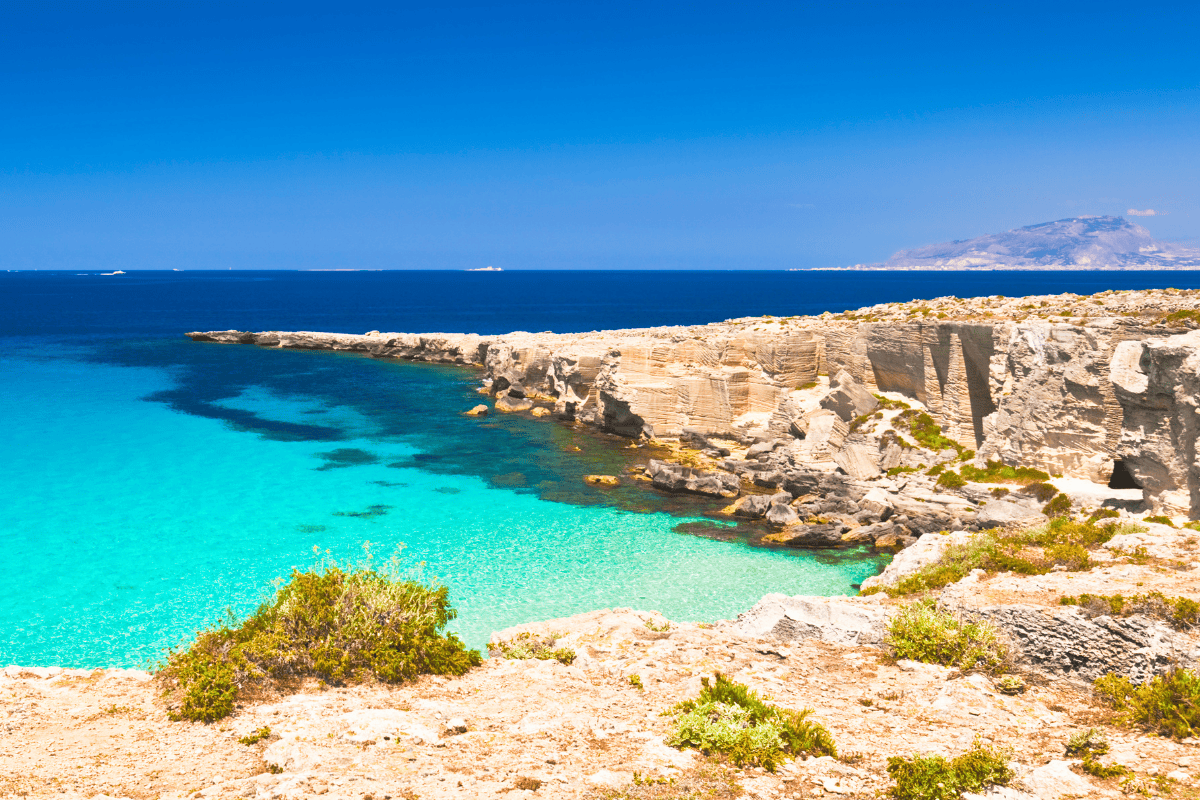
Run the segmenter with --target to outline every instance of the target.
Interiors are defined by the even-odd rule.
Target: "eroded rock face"
[[[645,473],[655,487],[673,492],[686,492],[717,497],[735,498],[740,492],[740,483],[736,476],[727,473],[707,472],[660,460],[652,459],[647,466]]]
[[[1117,348],[1113,360],[1111,376],[1115,393],[1124,411],[1124,420],[1117,450],[1124,464],[1144,490],[1147,503],[1160,513],[1185,514],[1194,519],[1200,516],[1200,468],[1197,464],[1196,440],[1200,430],[1200,330],[1159,339],[1123,342]]]

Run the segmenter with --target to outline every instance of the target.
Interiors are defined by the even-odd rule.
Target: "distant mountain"
[[[1146,229],[1121,217],[1105,216],[1082,216],[1029,226],[1002,233],[899,251],[885,262],[857,267],[872,269],[933,269],[952,270],[975,269],[1200,269],[1200,250],[1154,240]]]

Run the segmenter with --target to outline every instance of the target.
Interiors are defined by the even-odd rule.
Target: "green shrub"
[[[1045,503],[1051,500],[1058,492],[1057,487],[1045,482],[1033,482],[1025,485],[1020,491],[1025,494],[1029,494],[1034,496],[1038,502]]]
[[[936,483],[937,487],[949,489],[956,489],[964,487],[966,483],[960,475],[951,470],[947,470],[940,475]]]
[[[288,581],[280,584],[272,597],[241,623],[232,617],[215,628],[201,631],[190,646],[169,652],[156,674],[180,705],[170,712],[173,718],[209,722],[230,714],[241,690],[277,688],[311,676],[335,685],[373,679],[389,682],[408,681],[422,674],[461,674],[480,663],[479,653],[467,649],[455,635],[441,632],[457,615],[448,602],[448,589],[405,578],[395,557],[380,568],[373,567],[368,549],[367,560],[353,566],[324,561],[308,572],[293,571]]]
[[[1103,508],[1095,510],[1087,519],[1087,522],[1093,524],[1104,519],[1112,519],[1119,518],[1120,514],[1117,510],[1110,508]]]
[[[878,402],[880,407],[889,410],[908,410],[912,406],[902,401],[892,400],[879,394],[873,395]]]
[[[1153,516],[1148,516],[1144,518],[1145,522],[1155,523],[1168,526],[1172,528],[1176,527],[1171,519],[1162,515],[1157,515]]]
[[[1027,687],[1025,680],[1018,676],[1014,675],[1005,675],[998,678],[995,682],[996,688],[1002,693],[1008,695],[1018,695],[1025,691]]]
[[[994,487],[989,490],[989,492],[992,496],[996,498],[1002,498],[1009,494],[1010,490],[1004,487]]]
[[[1031,468],[1009,466],[998,460],[989,460],[986,464],[986,468],[982,469],[969,465],[964,465],[961,470],[963,477],[972,482],[987,483],[1011,483],[1026,484],[1049,481],[1050,477],[1048,473]]]
[[[1066,755],[1073,757],[1083,757],[1089,755],[1102,755],[1108,752],[1109,745],[1103,732],[1095,728],[1089,728],[1084,731],[1078,731],[1069,738],[1065,749]]]
[[[1095,777],[1103,780],[1132,774],[1130,770],[1122,765],[1117,763],[1107,765],[1100,763],[1092,754],[1084,754],[1081,767],[1084,772]]]
[[[894,477],[901,474],[908,473],[917,472],[919,468],[901,465],[888,469],[886,473],[888,477]]]
[[[977,739],[971,750],[951,760],[935,755],[917,755],[910,759],[896,756],[888,758],[887,771],[895,784],[888,794],[895,800],[957,800],[966,792],[980,792],[991,786],[1005,786],[1014,778],[1007,753],[991,747],[985,747]]]
[[[572,664],[576,656],[575,650],[568,648],[555,648],[559,635],[551,634],[543,637],[527,632],[521,632],[511,639],[489,643],[489,655],[503,657],[507,659],[522,659],[555,660],[565,665]]]
[[[780,708],[766,702],[743,684],[734,683],[718,673],[712,683],[705,679],[698,699],[678,703],[672,711],[676,716],[676,727],[667,743],[676,747],[692,747],[706,754],[725,754],[738,766],[759,766],[773,772],[786,756],[827,755],[836,757],[837,753],[832,737],[824,726],[809,719],[811,709],[796,711]]]
[[[906,659],[955,667],[964,670],[978,669],[987,672],[1001,671],[1007,659],[1008,651],[995,626],[987,622],[965,622],[949,612],[938,609],[932,600],[922,600],[902,607],[889,624],[885,640],[891,655],[897,659]]]
[[[1200,604],[1188,598],[1167,596],[1156,591],[1145,594],[1127,597],[1120,595],[1109,596],[1085,594],[1061,597],[1059,603],[1065,606],[1078,606],[1090,616],[1106,615],[1124,617],[1140,614],[1165,620],[1177,629],[1186,630],[1195,627],[1200,621]]]
[[[1192,530],[1196,531],[1200,531],[1200,521],[1192,521],[1183,525],[1183,528]]]
[[[635,674],[629,676],[629,681],[630,685],[639,690],[643,690],[644,686],[642,681],[639,675]]]
[[[896,424],[907,424],[915,440],[925,448],[937,451],[948,449],[954,449],[960,456],[965,450],[960,444],[942,435],[941,428],[929,414],[910,409],[902,412],[895,419]]]
[[[1188,669],[1176,668],[1163,675],[1157,676],[1139,686],[1112,672],[1094,682],[1095,690],[1118,714],[1122,721],[1141,726],[1147,730],[1180,739],[1195,735],[1200,729],[1200,676]]]
[[[946,468],[941,464],[937,464],[932,467],[926,471],[926,475],[931,476],[937,476],[941,474]]]
[[[1042,511],[1047,517],[1054,518],[1064,517],[1070,513],[1072,502],[1069,496],[1063,493],[1060,493],[1055,496],[1043,507]]]

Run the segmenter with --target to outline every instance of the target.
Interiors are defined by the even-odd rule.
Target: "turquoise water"
[[[78,337],[13,337],[0,356],[0,419],[5,420],[0,478],[0,565],[6,578],[0,617],[0,662],[68,666],[144,666],[228,609],[245,614],[261,599],[273,579],[312,564],[314,545],[342,558],[356,557],[367,540],[385,555],[402,543],[406,560],[448,585],[460,616],[454,626],[472,646],[481,646],[493,629],[615,605],[658,610],[673,619],[710,620],[734,616],[768,592],[839,594],[879,569],[878,559],[860,554],[825,555],[747,546],[704,519],[713,507],[658,495],[635,485],[611,492],[582,485],[582,474],[619,469],[628,455],[619,444],[554,423],[514,417],[472,419],[459,413],[478,401],[471,371],[334,355],[197,344],[176,337],[97,341]],[[708,537],[675,530],[689,523]]]

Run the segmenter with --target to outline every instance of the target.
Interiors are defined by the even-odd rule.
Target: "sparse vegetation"
[[[156,674],[172,698],[171,717],[208,723],[231,713],[241,692],[268,690],[311,677],[336,685],[374,679],[389,682],[408,681],[422,674],[461,674],[481,662],[478,652],[467,649],[455,635],[441,632],[457,614],[448,601],[448,589],[406,578],[396,557],[379,567],[373,566],[368,548],[366,560],[354,565],[323,561],[307,573],[294,570],[288,581],[277,586],[274,596],[242,622],[231,617],[217,627],[199,632],[192,645],[170,652]]]
[[[1103,732],[1095,728],[1075,732],[1068,740],[1065,750],[1066,755],[1073,757],[1083,757],[1089,754],[1094,755],[1102,755],[1108,752],[1109,745]]]
[[[1060,604],[1066,606],[1078,606],[1090,616],[1108,615],[1122,617],[1142,614],[1167,621],[1174,627],[1181,630],[1187,630],[1196,626],[1200,620],[1200,604],[1188,598],[1167,596],[1158,591],[1127,597],[1120,595],[1109,596],[1085,594],[1060,597]]]
[[[1174,327],[1191,327],[1200,326],[1200,310],[1190,309],[1182,309],[1163,315],[1157,322]]]
[[[1144,522],[1154,523],[1164,525],[1172,528],[1176,527],[1170,518],[1162,515],[1157,515],[1153,516],[1148,516],[1144,518]]]
[[[630,685],[639,690],[644,690],[644,686],[642,681],[639,675],[635,674],[629,676],[629,681]]]
[[[1174,668],[1165,674],[1157,676],[1139,686],[1114,673],[1110,673],[1095,681],[1094,689],[1117,713],[1122,722],[1139,726],[1149,731],[1179,739],[1195,735],[1200,729],[1200,676],[1188,669]]]
[[[967,792],[980,792],[991,786],[1005,786],[1015,777],[1009,765],[1009,754],[989,746],[985,746],[977,739],[972,749],[950,760],[938,755],[919,755],[909,758],[895,756],[888,759],[887,770],[894,783],[888,795],[895,800],[957,800]]]
[[[808,390],[814,388],[818,385],[818,381],[809,381],[796,387],[797,390]]]
[[[986,468],[981,469],[972,465],[964,465],[961,469],[961,473],[964,478],[972,482],[983,483],[1009,483],[1026,485],[1037,482],[1044,482],[1050,479],[1049,474],[1033,468],[1009,466],[998,460],[990,460],[986,462]]]
[[[901,465],[888,469],[886,473],[888,477],[895,477],[895,476],[907,473],[917,472],[918,468],[910,466]]]
[[[873,395],[878,402],[880,407],[887,410],[907,410],[912,409],[910,405],[902,401],[890,399],[877,393]]]
[[[995,627],[988,622],[967,622],[949,612],[938,609],[932,600],[923,600],[904,606],[891,620],[884,640],[892,657],[956,667],[964,671],[976,669],[987,672],[1001,671],[1008,658],[1008,650]]]
[[[567,666],[574,662],[576,655],[574,649],[556,646],[559,636],[552,633],[542,637],[528,632],[522,632],[510,639],[489,643],[489,655],[509,659],[524,659],[555,660]]]
[[[919,444],[928,449],[938,451],[949,449],[953,449],[960,455],[964,451],[963,447],[956,442],[942,435],[941,428],[929,414],[910,409],[902,412],[895,419],[895,424],[899,425],[903,424],[908,426],[914,438]]]
[[[1025,680],[1018,676],[1014,675],[1002,675],[995,682],[996,688],[1002,693],[1008,695],[1018,695],[1025,691],[1027,687]]]
[[[787,757],[837,755],[836,747],[826,727],[808,718],[812,710],[795,711],[780,708],[766,702],[743,684],[734,683],[718,673],[712,683],[705,679],[698,699],[681,702],[671,710],[676,716],[676,727],[667,742],[673,746],[696,748],[706,755],[723,754],[738,766],[760,766],[772,772]]]
[[[650,778],[634,772],[632,784],[621,789],[604,790],[593,796],[598,800],[733,800],[743,795],[743,788],[738,782],[739,773],[727,765],[714,760],[705,760],[696,767],[679,775],[668,778]]]
[[[268,726],[264,726],[247,735],[238,739],[239,743],[250,746],[269,738],[271,735],[271,730]]]
[[[1011,572],[1030,575],[1045,574],[1058,565],[1073,571],[1087,570],[1093,565],[1088,551],[1106,542],[1115,535],[1142,530],[1136,526],[1115,523],[1097,524],[1090,522],[1079,522],[1063,517],[1028,530],[1006,533],[978,532],[965,543],[951,545],[937,562],[923,567],[889,587],[872,587],[861,594],[869,594],[881,591],[893,597],[905,596],[939,589],[963,578],[974,569],[983,569],[990,573]]]

